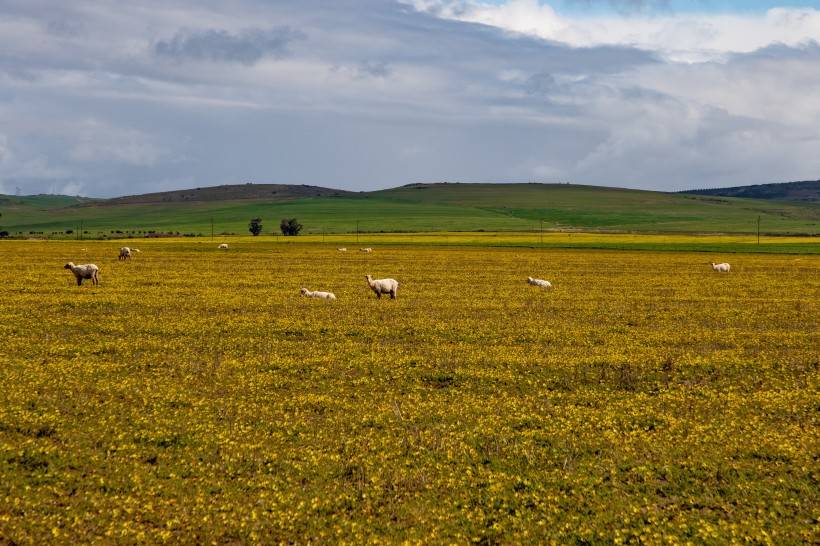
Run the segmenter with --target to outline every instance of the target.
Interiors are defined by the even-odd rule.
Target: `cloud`
[[[160,40],[154,47],[154,51],[157,56],[180,60],[235,62],[247,65],[251,65],[259,61],[264,57],[281,58],[290,54],[288,47],[294,40],[306,38],[303,32],[293,30],[288,25],[266,29],[248,29],[235,33],[220,29],[190,30],[180,30],[169,40]]]
[[[82,121],[73,128],[69,156],[72,160],[80,162],[112,162],[122,164],[140,166],[152,166],[162,157],[163,153],[161,149],[153,143],[148,135],[136,130],[112,127],[107,124],[92,119]]]
[[[0,184],[7,189],[20,185],[25,193],[71,190],[101,196],[248,181],[322,184],[361,191],[422,180],[504,181],[541,180],[670,189],[816,178],[820,168],[816,127],[820,124],[820,99],[808,91],[820,86],[820,45],[803,39],[812,35],[817,10],[772,10],[760,16],[657,13],[572,18],[531,0],[502,3],[438,0],[403,2],[384,0],[303,0],[299,2],[150,0],[117,5],[88,0],[57,4],[43,0],[5,2],[0,29]]]
[[[622,45],[656,51],[670,60],[692,62],[724,59],[728,53],[751,52],[775,43],[791,46],[799,46],[820,39],[820,10],[812,8],[771,8],[762,15],[735,13],[710,14],[700,13],[677,14],[662,10],[658,13],[644,13],[663,7],[667,2],[628,1],[610,2],[633,15],[626,17],[619,15],[598,15],[579,17],[560,16],[553,8],[536,0],[509,0],[499,3],[491,3],[479,0],[406,0],[417,9],[447,19],[479,23],[509,31],[561,42],[580,47],[603,45]]]

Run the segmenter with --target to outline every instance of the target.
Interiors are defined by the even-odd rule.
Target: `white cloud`
[[[729,53],[750,52],[775,43],[797,46],[807,42],[820,40],[820,10],[809,8],[772,8],[762,15],[750,14],[718,14],[604,15],[585,17],[562,17],[548,4],[533,0],[509,0],[500,4],[471,0],[407,0],[414,8],[445,18],[488,25],[509,31],[565,43],[578,47],[587,47],[601,45],[624,45],[656,51],[671,60],[693,62],[722,59]]]

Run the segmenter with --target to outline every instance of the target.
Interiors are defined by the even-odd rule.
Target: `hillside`
[[[810,202],[820,203],[820,180],[815,181],[805,181],[767,184],[711,189],[690,190],[682,193],[701,195],[707,195],[774,200]]]
[[[12,205],[0,203],[0,227],[16,235],[77,230],[81,223],[90,236],[142,235],[149,231],[210,234],[212,222],[214,232],[245,234],[249,218],[262,217],[265,233],[276,231],[280,218],[297,217],[305,226],[305,233],[380,232],[439,231],[523,231],[537,229],[557,229],[653,232],[691,232],[754,233],[759,216],[763,233],[817,233],[820,222],[820,205],[808,203],[669,193],[565,184],[488,184],[442,183],[436,184],[413,184],[387,190],[356,193],[310,186],[247,185],[197,189],[104,200],[76,202],[76,198],[56,198],[52,203],[38,199],[28,203],[18,198]]]
[[[107,206],[134,204],[167,203],[200,202],[246,200],[287,200],[318,197],[339,197],[354,194],[348,191],[307,185],[260,184],[248,184],[238,185],[227,185],[152,193],[120,197],[107,200],[100,204]]]

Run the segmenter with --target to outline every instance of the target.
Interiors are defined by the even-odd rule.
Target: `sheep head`
[[[74,266],[73,262],[70,262],[64,265],[64,269],[72,269]]]

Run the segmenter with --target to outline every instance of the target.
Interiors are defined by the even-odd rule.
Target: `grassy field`
[[[666,253],[581,249],[433,246],[424,237],[372,236],[373,254],[335,252],[335,244],[235,238],[226,252],[207,240],[140,240],[141,253],[129,262],[116,261],[118,242],[0,241],[0,254],[10,272],[0,292],[0,542],[25,544],[109,542],[268,543],[378,542],[511,544],[708,543],[792,544],[817,542],[818,468],[820,257],[814,255]],[[102,285],[77,287],[63,262],[97,262]],[[363,281],[366,273],[400,281],[398,300],[376,300]],[[335,291],[336,303],[297,297],[301,287]],[[556,288],[548,292],[525,284],[528,274],[551,280]],[[728,260],[734,266],[731,274],[716,274],[704,262]]]
[[[795,203],[708,196],[698,196],[574,185],[506,184],[439,184],[412,186],[348,196],[269,200],[202,201],[145,204],[110,204],[103,201],[65,207],[66,201],[47,197],[35,198],[19,203],[10,198],[0,201],[0,226],[13,233],[77,231],[81,223],[90,236],[111,235],[112,230],[140,232],[153,231],[210,234],[212,219],[216,232],[246,234],[249,218],[262,217],[266,233],[277,230],[279,221],[286,217],[296,217],[304,224],[306,233],[339,233],[359,231],[370,232],[468,231],[519,231],[540,229],[542,220],[546,229],[598,229],[631,231],[749,233],[756,232],[758,215],[763,233],[788,233],[817,234],[820,223],[820,207],[815,203]]]

